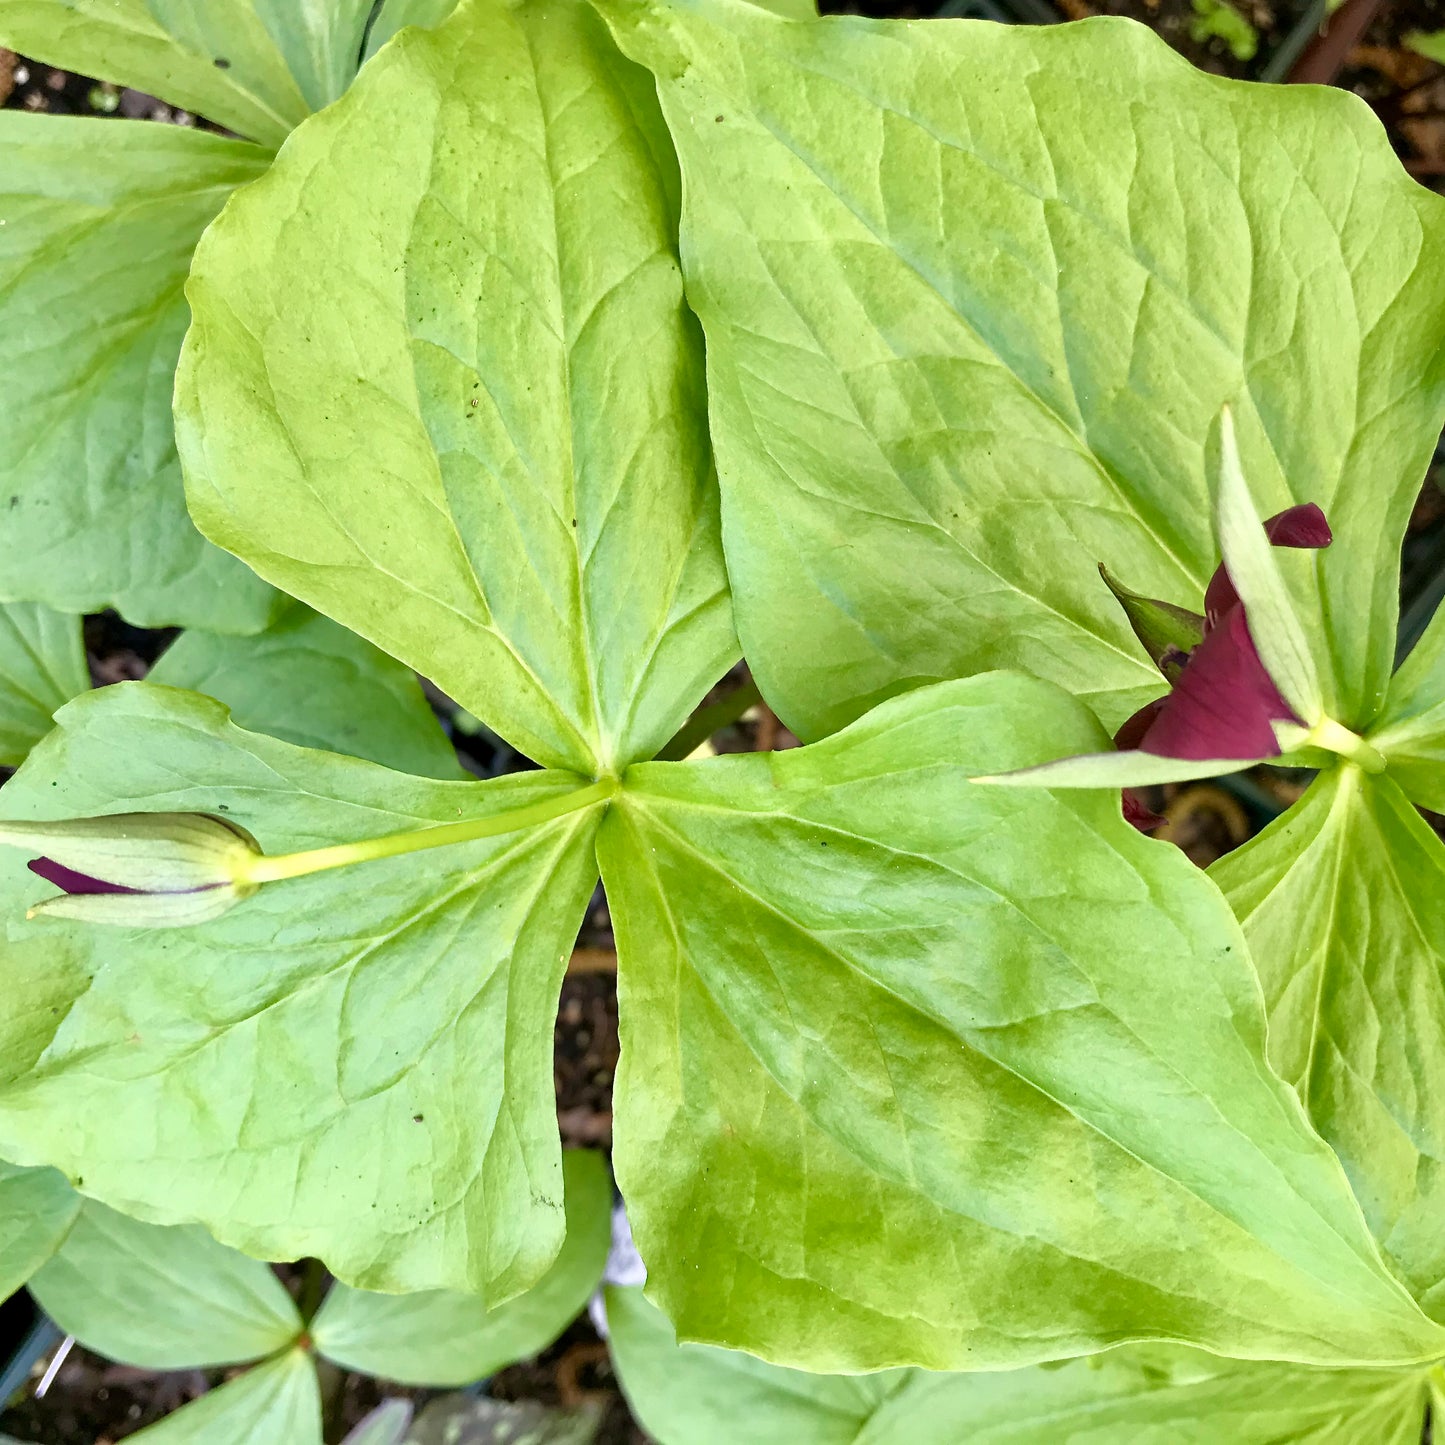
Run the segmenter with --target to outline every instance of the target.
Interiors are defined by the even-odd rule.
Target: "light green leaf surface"
[[[632,1410],[659,1445],[954,1445],[1276,1445],[1419,1445],[1427,1389],[1424,1371],[1315,1370],[1274,1364],[1223,1361],[1198,1352],[1170,1348],[1125,1349],[1055,1367],[958,1375],[903,1369],[870,1376],[814,1375],[775,1366],[742,1353],[677,1342],[667,1319],[644,1299],[641,1289],[610,1289],[606,1292],[612,1357]]]
[[[0,1156],[84,1174],[84,1192],[157,1223],[201,1221],[226,1243],[263,1258],[321,1257],[352,1284],[380,1289],[470,1288],[497,1303],[529,1286],[548,1268],[562,1240],[562,1185],[552,1080],[552,1031],[562,972],[596,876],[592,846],[596,808],[531,830],[274,884],[206,927],[150,932],[23,919],[26,906],[48,891],[11,849],[0,858],[0,907],[10,934],[3,961],[7,1006],[0,1018]],[[358,760],[304,750],[235,728],[217,703],[171,689],[131,683],[90,694],[61,711],[58,728],[0,793],[7,816],[194,809],[233,819],[273,854],[494,814],[574,791],[576,778],[535,772],[478,784],[412,780]]]
[[[1209,870],[1244,925],[1265,994],[1270,1023],[1270,1059],[1276,1070],[1299,1091],[1315,1124],[1341,1158],[1362,1207],[1396,1273],[1433,1317],[1445,1321],[1445,1118],[1445,848],[1389,778],[1367,778],[1356,769],[1344,767],[1320,775],[1304,799],[1256,839]]]
[[[8,337],[0,367],[0,393],[5,399],[4,445],[0,458],[0,598],[45,602],[64,611],[83,612],[113,606],[139,625],[187,624],[242,631],[264,626],[273,594],[244,567],[203,540],[187,516],[170,418],[174,366],[188,318],[182,287],[196,240],[234,188],[262,173],[270,156],[245,142],[172,126],[32,115],[0,112],[0,295]]]
[[[372,0],[186,0],[0,0],[0,43],[52,65],[148,92],[273,148],[311,112],[339,97],[356,71]]]
[[[458,0],[384,0],[368,34],[366,52],[368,58],[402,28],[412,26],[430,29],[444,22],[456,8]]]
[[[1170,1338],[1229,1354],[1317,1363],[1411,1361],[1445,1346],[1382,1266],[1338,1165],[1264,1061],[1264,1017],[1241,935],[1217,891],[1176,851],[1142,837],[1122,821],[1116,796],[976,787],[972,773],[1029,764],[1052,750],[1098,746],[1103,734],[1081,706],[1044,682],[999,673],[896,698],[839,736],[797,752],[635,767],[599,833],[599,855],[618,938],[622,1025],[614,1162],[654,1295],[685,1337],[733,1345],[804,1368],[856,1370],[907,1362],[934,1368],[992,1368],[1078,1354],[1134,1338]]]
[[[235,1378],[129,1438],[140,1445],[264,1445],[322,1445],[321,1407],[315,1369],[307,1353],[294,1349]]]
[[[1013,665],[1063,684],[1113,728],[1158,691],[1157,678],[1096,571],[1102,561],[1124,586],[1196,611],[1217,555],[1211,534],[1205,442],[1222,403],[1233,402],[1245,473],[1265,513],[1307,499],[1325,508],[1337,541],[1309,559],[1300,595],[1322,619],[1326,701],[1342,722],[1366,721],[1390,668],[1401,532],[1445,414],[1444,203],[1404,175],[1377,121],[1354,96],[1322,88],[1245,86],[1197,72],[1146,29],[1112,18],[1053,28],[835,18],[789,24],[738,0],[602,0],[623,49],[653,69],[687,184],[682,244],[690,297],[708,334],[709,398],[723,494],[725,541],[745,652],[771,705],[805,739],[830,732],[882,696],[935,679]]]
[[[237,637],[188,631],[175,641],[148,674],[148,681],[201,692],[226,704],[236,725],[303,746],[346,753],[412,774],[451,780],[467,776],[412,672],[352,632],[296,604],[269,628],[253,637]]]
[[[137,1221],[89,1199],[82,1208],[61,1248],[30,1282],[30,1290],[55,1322],[89,1349],[119,1362],[146,1369],[167,1370],[205,1367],[244,1362],[282,1350],[298,1337],[303,1325],[294,1303],[268,1265],[222,1246],[198,1226],[160,1226]]]
[[[340,103],[301,132],[266,179],[231,206],[200,247],[188,291],[196,315],[178,377],[177,422],[192,507],[201,527],[272,580],[413,666],[534,760],[589,773],[615,769],[660,747],[735,656],[705,425],[701,333],[685,305],[674,247],[676,172],[648,75],[620,57],[597,18],[581,1],[466,4],[438,31],[412,31],[387,48]]]
[[[81,1206],[81,1198],[58,1171],[47,1168],[22,1168],[0,1161],[0,1302],[9,1297],[54,1253],[68,1233]]]
[[[475,1295],[438,1292],[388,1296],[335,1285],[311,1325],[312,1336],[321,1354],[350,1370],[408,1384],[439,1386],[468,1385],[515,1361],[542,1352],[581,1311],[601,1279],[610,1243],[611,1180],[600,1154],[568,1150],[563,1156],[567,1234],[560,1253],[549,1271],[528,1291],[489,1312]]]
[[[404,1445],[412,1419],[413,1407],[408,1399],[385,1400],[355,1425],[342,1441],[342,1445]]]
[[[1367,739],[1386,757],[1390,776],[1413,802],[1437,812],[1445,812],[1445,608],[1440,608],[1393,678],[1379,720]]]
[[[429,1403],[408,1435],[406,1445],[587,1445],[596,1437],[602,1413],[594,1403],[566,1409],[543,1405],[531,1400],[514,1401],[449,1394]]]
[[[39,604],[13,603],[0,606],[0,766],[18,766],[34,745],[51,730],[53,713],[63,704],[91,687],[79,616],[62,614]]]

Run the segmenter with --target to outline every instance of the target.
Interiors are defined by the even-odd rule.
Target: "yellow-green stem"
[[[257,857],[248,861],[235,881],[240,884],[259,884],[297,877],[324,870],[521,831],[610,799],[619,787],[615,778],[606,778],[566,794],[489,817],[441,825],[290,854]]]
[[[1327,716],[1311,728],[1307,740],[1307,745],[1318,747],[1331,751],[1357,764],[1365,772],[1375,774],[1385,772],[1387,760],[1365,739]]]

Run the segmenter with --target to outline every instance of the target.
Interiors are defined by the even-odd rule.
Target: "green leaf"
[[[413,1408],[410,1400],[392,1399],[384,1401],[370,1412],[350,1430],[341,1445],[404,1445],[412,1420]]]
[[[1256,839],[1216,864],[1210,871],[1241,921],[1263,986],[1269,1017],[1270,1061],[1299,1092],[1316,1127],[1340,1156],[1369,1222],[1395,1272],[1434,1318],[1445,1321],[1445,1237],[1440,1228],[1445,1182],[1437,1161],[1445,1158],[1445,848],[1389,778],[1369,778],[1353,768],[1323,772],[1303,799]]]
[[[643,1298],[641,1289],[610,1289],[606,1292],[612,1356],[633,1412],[661,1445],[867,1445],[1054,1445],[1219,1445],[1278,1445],[1284,1441],[1331,1445],[1419,1445],[1427,1390],[1425,1371],[1314,1370],[1268,1363],[1236,1363],[1177,1348],[1125,1349],[1055,1367],[963,1374],[902,1370],[871,1376],[814,1375],[775,1366],[741,1353],[698,1345],[678,1345],[666,1318]]]
[[[287,1445],[322,1445],[321,1407],[315,1370],[307,1353],[297,1349],[259,1365],[127,1439],[142,1445]]]
[[[792,753],[636,766],[601,827],[598,850],[619,946],[622,1025],[614,1162],[655,1297],[686,1337],[735,1346],[807,1369],[992,1368],[1087,1352],[1133,1338],[1173,1338],[1224,1353],[1318,1363],[1415,1361],[1445,1346],[1383,1267],[1338,1165],[1264,1061],[1264,1017],[1242,937],[1217,891],[1177,851],[1136,834],[1110,795],[976,787],[969,776],[1103,740],[1083,706],[1042,681],[998,674],[906,694],[830,740]]]
[[[1328,513],[1336,544],[1311,558],[1300,595],[1324,632],[1333,673],[1322,680],[1332,716],[1361,723],[1383,691],[1392,656],[1400,535],[1445,415],[1444,202],[1406,177],[1378,123],[1354,96],[1321,88],[1244,86],[1197,72],[1146,29],[1118,19],[1047,28],[947,21],[902,25],[847,16],[794,25],[735,0],[601,0],[623,49],[652,68],[687,186],[682,242],[690,298],[706,328],[712,430],[723,491],[725,540],[744,650],[771,705],[805,739],[831,732],[880,698],[931,680],[1012,665],[1053,680],[1087,701],[1111,730],[1158,692],[1157,679],[1096,572],[1100,562],[1138,591],[1196,611],[1216,557],[1206,481],[1208,432],[1223,403],[1233,403],[1244,469],[1267,511],[1313,499]]]
[[[23,918],[26,905],[47,890],[9,849],[0,858],[0,910],[8,927],[5,1010],[0,1015],[0,1156],[83,1174],[85,1193],[160,1223],[200,1221],[225,1243],[262,1258],[322,1257],[345,1280],[375,1290],[470,1289],[497,1303],[531,1285],[553,1262],[564,1230],[552,1073],[552,1032],[561,977],[594,881],[595,807],[530,830],[273,884],[206,927],[152,932]],[[214,813],[247,828],[271,854],[492,815],[576,790],[576,778],[539,771],[476,784],[415,780],[349,757],[308,751],[233,727],[221,706],[189,692],[135,683],[96,691],[62,709],[57,728],[0,793],[8,817],[175,810]]]
[[[529,1400],[513,1401],[453,1395],[437,1399],[426,1406],[406,1440],[406,1445],[591,1445],[602,1421],[597,1406],[588,1404],[572,1409],[559,1409]]]
[[[580,1312],[602,1278],[610,1242],[611,1181],[600,1154],[568,1150],[563,1156],[567,1236],[552,1269],[525,1293],[490,1311],[476,1295],[440,1292],[388,1296],[335,1285],[312,1323],[311,1334],[321,1354],[347,1369],[407,1384],[439,1386],[468,1385],[515,1361],[542,1352]]]
[[[198,1226],[158,1226],[128,1217],[91,1200],[85,1203],[60,1249],[30,1281],[30,1291],[56,1323],[92,1351],[134,1367],[162,1370],[210,1367],[247,1361],[283,1350],[300,1335],[303,1323],[290,1297],[268,1265],[224,1247]]]
[[[226,704],[238,726],[308,747],[346,753],[415,775],[452,780],[467,776],[412,672],[350,631],[298,605],[264,632],[247,638],[188,631],[178,638],[150,671],[149,681],[201,692]]]
[[[40,601],[73,613],[113,606],[138,625],[192,624],[233,631],[264,626],[273,595],[247,569],[203,540],[187,516],[170,415],[172,374],[189,313],[181,290],[196,240],[233,190],[263,172],[270,156],[248,143],[174,126],[34,115],[0,111],[0,148],[6,163],[0,186],[0,289],[8,337],[0,377],[6,408],[6,444],[0,459],[0,598]]]
[[[1390,776],[1413,802],[1437,812],[1445,812],[1445,608],[1440,608],[1393,678],[1378,721],[1367,740],[1386,757]]]
[[[53,713],[66,702],[91,687],[79,616],[66,615],[37,604],[14,603],[0,606],[0,766],[18,766],[33,746],[51,730]]]
[[[300,4],[293,0],[77,0],[0,0],[0,43],[50,64],[149,92],[273,148],[312,111],[320,109],[341,95],[356,71],[372,0],[329,0]]]
[[[404,27],[413,26],[430,29],[444,22],[457,6],[458,0],[383,0],[380,10],[373,22],[367,38],[366,51],[367,58],[373,55],[394,35]]]
[[[676,173],[649,77],[621,57],[582,0],[464,6],[438,31],[411,31],[386,48],[342,101],[299,133],[264,181],[230,206],[199,249],[188,292],[196,314],[178,377],[177,422],[192,507],[202,529],[278,584],[413,666],[534,760],[591,774],[616,770],[660,747],[736,655],[720,549],[704,404],[701,334],[685,304],[674,250]]]
[[[68,1233],[81,1206],[81,1198],[59,1172],[46,1168],[22,1168],[0,1161],[0,1302],[9,1297],[56,1251]]]

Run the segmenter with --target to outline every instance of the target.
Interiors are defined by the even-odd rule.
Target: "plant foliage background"
[[[0,740],[21,769],[0,795],[6,825],[123,812],[206,812],[240,825],[271,855],[473,822],[472,841],[269,885],[213,923],[174,932],[25,918],[42,889],[17,852],[0,859],[6,994],[0,1049],[0,1279],[48,1298],[89,1231],[178,1230],[262,1288],[245,1259],[322,1258],[351,1291],[468,1294],[485,1314],[529,1297],[569,1243],[550,1068],[552,1024],[566,960],[600,876],[617,934],[621,1035],[613,1164],[648,1271],[648,1298],[613,1292],[622,1383],[658,1438],[707,1439],[741,1398],[760,1439],[895,1437],[1043,1438],[1042,1409],[1142,1439],[1196,1421],[1201,1438],[1416,1437],[1445,1350],[1438,1170],[1445,853],[1416,807],[1445,807],[1445,627],[1438,618],[1394,672],[1401,534],[1445,413],[1445,203],[1407,179],[1366,108],[1337,91],[1248,87],[1200,74],[1128,21],[1036,29],[815,17],[734,0],[509,0],[289,7],[0,0],[4,43],[188,105],[237,136],[5,113],[0,293],[15,315],[50,307],[85,344],[14,357],[0,537]],[[984,787],[972,779],[1108,749],[1110,732],[1165,687],[1102,577],[1197,612],[1219,555],[1221,408],[1230,407],[1254,516],[1317,502],[1335,541],[1272,561],[1328,715],[1374,748],[1380,771],[1329,755],[1305,798],[1209,874],[1124,823],[1115,791]],[[747,758],[653,761],[740,656],[802,749]],[[270,1357],[213,1410],[272,1409],[314,1434],[297,1320],[258,1305],[227,1359]],[[75,612],[102,607],[187,630],[146,681],[89,692]],[[462,773],[414,676],[419,672],[536,768],[483,782]]]

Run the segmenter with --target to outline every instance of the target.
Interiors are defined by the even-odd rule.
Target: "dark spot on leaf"
[[[12,495],[9,500],[9,505],[12,509],[18,506],[20,499],[18,495]]]
[[[571,525],[574,529],[578,526],[577,518],[573,517],[571,520]]]
[[[420,1114],[413,1115],[413,1122],[420,1123],[424,1121],[424,1115]]]
[[[714,118],[716,123],[721,123],[725,120],[723,115],[718,115]]]
[[[223,57],[215,57],[214,62],[215,68],[226,70],[230,68],[231,62],[227,59]]]

